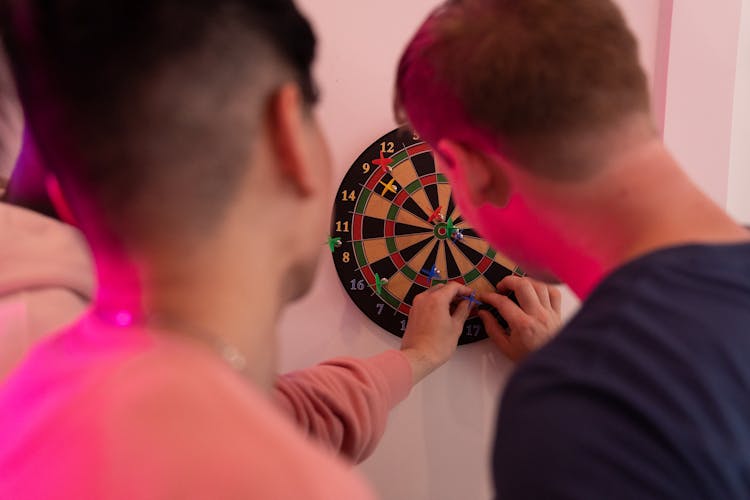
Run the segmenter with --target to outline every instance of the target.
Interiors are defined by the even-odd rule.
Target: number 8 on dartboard
[[[403,336],[414,297],[437,284],[453,281],[468,285],[478,291],[492,291],[500,280],[509,274],[521,272],[514,264],[494,250],[469,227],[453,201],[447,179],[436,171],[433,155],[429,146],[411,132],[403,129],[396,129],[377,140],[360,155],[346,174],[337,193],[331,228],[331,249],[336,269],[343,286],[355,304],[374,322],[392,334]],[[481,321],[476,315],[466,322],[459,344],[465,344],[487,338]]]

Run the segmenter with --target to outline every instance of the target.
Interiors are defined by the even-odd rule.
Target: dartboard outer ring
[[[433,154],[428,144],[406,129],[395,129],[378,139],[357,158],[343,178],[334,202],[329,245],[340,281],[353,302],[372,321],[387,331],[399,337],[403,336],[414,296],[436,284],[453,280],[465,284],[479,291],[492,290],[497,283],[510,274],[521,272],[515,265],[491,248],[466,224],[452,200],[447,179],[436,171]],[[481,320],[474,314],[465,324],[458,344],[463,345],[488,338]],[[465,235],[463,240],[455,240],[445,233],[447,224],[452,224]],[[430,221],[440,207],[443,217]],[[434,266],[441,272],[440,276],[430,276]],[[386,278],[389,283],[378,287],[378,279]]]

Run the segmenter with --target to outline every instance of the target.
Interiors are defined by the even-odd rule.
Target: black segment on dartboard
[[[424,187],[425,192],[432,206],[433,210],[437,210],[440,206],[439,192],[437,184],[431,184]]]
[[[424,264],[422,270],[418,269],[417,272],[422,272],[424,271],[429,273],[435,265],[441,242],[437,241],[439,242],[435,242],[434,246]],[[442,276],[434,279],[438,281],[442,279]]]
[[[429,244],[433,241],[431,238],[426,238],[426,239],[410,246],[400,251],[401,256],[407,263],[410,261],[421,251]]]
[[[493,285],[497,286],[502,279],[514,273],[499,264],[495,262],[493,262],[485,273],[485,275],[488,279]]]
[[[449,244],[444,241],[443,244],[445,247],[447,270],[448,276],[451,278],[456,278],[462,275]]]
[[[417,173],[419,177],[422,177],[436,173],[435,165],[433,155],[419,155],[412,158],[412,162]]]
[[[402,205],[402,209],[404,209],[419,218],[427,222],[431,214],[426,214],[416,202],[412,198],[408,198]]]
[[[390,257],[388,257],[371,264],[370,265],[373,271],[383,278],[388,278],[392,276],[398,272],[398,269]]]
[[[384,238],[385,234],[385,224],[383,220],[365,216],[363,219],[363,239],[371,239]]]
[[[481,262],[484,257],[484,255],[476,251],[464,243],[460,241],[456,241],[455,244],[458,249],[469,259],[472,264],[476,266]]]
[[[393,305],[384,301],[366,281],[355,256],[355,243],[351,240],[355,212],[365,185],[379,169],[372,161],[380,158],[380,152],[393,146],[393,152],[383,152],[386,159],[395,156],[404,157],[403,150],[423,144],[421,140],[408,130],[398,129],[383,136],[366,149],[355,161],[345,176],[336,195],[330,234],[332,238],[341,237],[341,243],[332,253],[336,269],[343,287],[352,300],[367,317],[389,332],[399,336],[403,335],[408,318]],[[420,269],[411,270],[419,274],[425,268],[428,272],[435,264],[440,244],[445,248],[447,269],[441,269],[442,273],[439,279],[453,279],[463,276],[452,252],[462,251],[473,264],[483,257],[466,245],[457,249],[453,241],[437,241],[431,229],[396,222],[395,227],[396,241],[406,246],[397,248],[397,253],[407,264],[422,251],[434,244],[430,254]],[[362,219],[362,239],[371,244],[385,246],[386,221],[365,213]],[[392,279],[396,276],[404,276],[394,263],[390,255],[391,247],[373,262],[368,262],[367,267],[382,278]],[[392,203],[405,187],[394,181],[395,192],[385,188],[394,176],[387,172],[378,187],[374,188],[369,202]],[[472,317],[466,323],[458,344],[470,343],[487,338],[479,317]],[[434,159],[430,151],[409,157],[417,178],[435,173]],[[401,204],[401,208],[427,223],[430,215],[410,196]],[[494,262],[485,273],[485,277],[493,283],[497,283],[512,272]],[[411,305],[416,292],[427,290],[410,278],[411,283],[404,297],[394,297],[400,304]],[[439,205],[438,188],[434,186],[422,187],[430,204],[435,208]],[[455,210],[455,204],[451,198],[443,214],[448,218]],[[475,232],[468,228],[462,230],[465,236],[476,236]],[[453,224],[458,224],[464,219],[458,218]],[[369,205],[363,204],[366,213]]]
[[[456,208],[456,206],[452,196],[451,196],[449,200],[449,203],[446,211],[444,215],[446,218],[452,218],[454,212]],[[455,225],[455,220],[454,223]]]
[[[418,284],[414,283],[409,290],[404,299],[405,302],[409,303],[413,303],[414,298],[418,295],[426,291],[427,289]]]
[[[408,224],[402,223],[395,223],[395,232],[396,236],[402,236],[414,234],[421,234],[423,233],[428,234],[433,232],[433,230],[414,226]]]

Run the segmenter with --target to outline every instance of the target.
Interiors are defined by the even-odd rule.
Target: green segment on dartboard
[[[494,260],[497,255],[497,253],[494,249],[490,247],[487,252],[486,255],[489,259],[493,259]]]
[[[406,149],[404,149],[392,156],[391,159],[393,160],[391,166],[394,168],[408,159],[409,155]]]
[[[475,269],[463,276],[466,283],[468,284],[474,281],[480,277],[481,273],[476,269]]]
[[[354,244],[355,255],[357,260],[357,262],[360,267],[364,267],[368,265],[365,255],[364,248],[362,242],[356,241]]]
[[[401,304],[401,301],[392,296],[386,289],[383,289],[381,294],[380,295],[381,298],[387,303],[395,309],[399,308]]]
[[[413,281],[417,279],[418,273],[416,272],[407,265],[401,270],[403,274]]]
[[[418,179],[409,184],[405,189],[410,195],[422,188],[422,185],[420,180]]]
[[[441,174],[437,174],[437,179],[438,183],[444,184],[448,184],[449,183],[447,178],[445,175]]]
[[[366,206],[372,192],[366,188],[363,188],[359,198],[355,209],[356,213],[360,214],[364,214]]]
[[[396,242],[394,238],[387,238],[386,241],[386,245],[389,252],[389,253],[394,254],[398,252],[399,250],[396,244]]]
[[[395,221],[398,213],[400,209],[400,207],[394,204],[393,206],[392,204],[387,215],[387,219],[393,221]]]

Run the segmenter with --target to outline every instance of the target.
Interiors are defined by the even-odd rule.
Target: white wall
[[[726,203],[730,160],[737,51],[742,0],[724,0],[713,2],[702,0],[674,0],[667,94],[665,141],[683,166],[698,184],[722,206]]]
[[[737,73],[735,87],[733,128],[728,189],[728,200],[727,205],[731,214],[745,224],[750,224],[750,0],[744,0],[741,19],[740,38],[737,61]]]
[[[449,363],[413,390],[411,396],[392,413],[387,432],[374,456],[361,467],[385,500],[423,500],[490,499],[489,454],[499,393],[512,368],[488,342],[462,347]],[[678,42],[670,47],[669,17],[664,15],[664,5],[671,6],[673,0],[619,0],[641,41],[642,58],[654,85],[656,111],[668,111],[657,119],[664,124],[666,139],[695,176],[718,199],[726,199],[731,121],[731,100],[727,98],[726,77],[737,52],[731,48],[732,19],[737,19],[730,6],[736,1],[674,0]],[[403,46],[429,10],[438,3],[434,0],[297,0],[315,24],[321,43],[317,71],[324,95],[319,112],[333,148],[337,182],[331,187],[332,199],[339,180],[359,153],[375,139],[395,125],[390,112],[394,69]],[[399,340],[370,323],[350,302],[338,280],[329,254],[321,260],[319,277],[310,296],[287,311],[280,326],[281,368],[288,370],[307,366],[324,359],[340,355],[367,356],[399,345]],[[675,69],[665,66],[670,58],[675,61]],[[568,298],[567,307],[572,310],[576,303]]]

